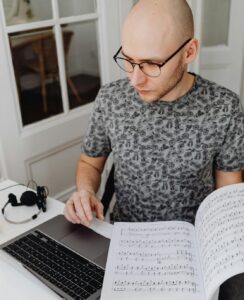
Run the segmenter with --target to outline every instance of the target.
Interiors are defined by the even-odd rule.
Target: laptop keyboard
[[[39,231],[35,231],[25,236],[3,248],[8,253],[21,262],[25,266],[39,275],[70,296],[75,299],[86,299],[102,287],[104,274],[104,270],[86,259],[78,255],[67,248],[61,245],[54,240],[45,235]]]

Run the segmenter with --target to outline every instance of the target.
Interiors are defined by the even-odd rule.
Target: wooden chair
[[[25,73],[30,72],[38,73],[40,77],[41,83],[41,90],[43,102],[43,109],[46,114],[48,111],[48,107],[47,90],[46,85],[48,80],[59,81],[59,72],[57,55],[55,37],[51,31],[46,31],[48,32],[39,33],[33,36],[26,41],[26,45],[31,46],[35,56],[31,59],[24,62]],[[71,79],[68,75],[68,54],[73,34],[72,31],[65,30],[63,33],[63,39],[64,53],[65,63],[67,82],[70,89],[79,103],[81,103],[81,99],[78,91]]]
[[[32,47],[36,55],[37,60],[29,62],[28,67],[33,71],[39,73],[41,79],[42,95],[43,101],[43,105],[44,113],[48,111],[47,95],[46,86],[46,81],[49,79],[55,80],[59,80],[58,75],[59,75],[57,54],[56,51],[56,46],[54,34],[43,34],[40,39],[33,42]],[[81,99],[77,90],[71,79],[68,75],[68,68],[67,70],[68,62],[68,54],[70,46],[73,33],[72,31],[63,31],[63,39],[64,53],[66,72],[67,79],[68,85],[79,103]]]

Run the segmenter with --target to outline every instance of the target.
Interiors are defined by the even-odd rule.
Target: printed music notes
[[[242,184],[241,185],[227,186],[217,191],[206,198],[199,208],[196,218],[195,228],[198,241],[200,256],[204,278],[205,287],[209,295],[213,293],[220,284],[228,278],[244,271],[244,188]]]
[[[157,222],[153,223],[115,223],[112,239],[109,252],[109,260],[106,269],[102,296],[106,294],[103,299],[126,299],[130,296],[130,300],[139,298],[142,299],[149,299],[152,292],[154,299],[161,299],[163,295],[167,295],[167,299],[201,299],[202,290],[201,281],[202,281],[198,258],[196,251],[195,239],[193,226],[185,222]]]
[[[147,223],[115,223],[113,232],[106,269],[102,296],[102,300],[120,300],[125,299],[134,300],[138,299],[142,300],[151,299],[157,300],[161,299],[174,300],[210,300],[215,299],[216,293],[221,284],[230,277],[244,272],[244,183],[240,183],[223,187],[215,191],[203,200],[197,212],[195,226],[185,222],[175,221]]]

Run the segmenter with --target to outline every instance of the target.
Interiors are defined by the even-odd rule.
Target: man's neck
[[[190,91],[193,85],[195,80],[195,76],[193,74],[186,72],[185,72],[181,80],[173,90],[171,91],[161,99],[162,101],[171,102],[172,102],[186,94],[189,90]]]

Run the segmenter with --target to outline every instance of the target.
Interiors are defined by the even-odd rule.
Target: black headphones
[[[41,212],[41,211],[46,212],[46,201],[48,193],[48,188],[45,186],[38,186],[34,181],[30,181],[27,186],[28,189],[30,182],[33,182],[36,186],[36,192],[30,190],[26,190],[21,196],[20,198],[20,202],[17,201],[17,196],[12,193],[9,194],[7,203],[3,206],[2,211],[3,216],[6,221],[13,224],[21,224],[36,219]],[[8,204],[12,204],[10,205],[14,207],[17,206],[32,206],[36,204],[39,210],[38,212],[31,217],[27,219],[20,221],[15,221],[11,220],[4,214],[5,210],[5,209]],[[19,185],[24,185],[22,184],[15,184],[17,185],[10,186],[1,190],[0,191]]]

